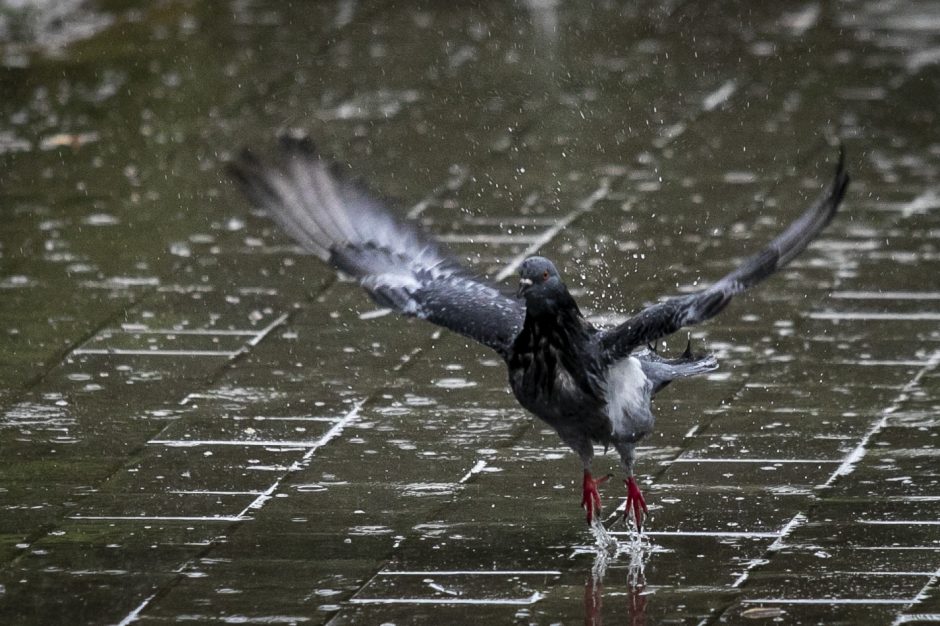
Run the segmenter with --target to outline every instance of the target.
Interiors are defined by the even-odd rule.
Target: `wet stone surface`
[[[786,7],[731,3],[477,3],[473,6],[379,2],[0,2],[0,623],[507,623],[914,623],[940,620],[940,248],[940,142],[936,135],[940,72],[940,12],[935,2],[812,2]],[[284,127],[305,130],[478,271],[508,284],[520,259],[536,250],[555,259],[588,316],[612,324],[662,295],[694,289],[726,272],[796,215],[830,175],[837,136],[845,143],[853,183],[841,213],[826,232],[785,271],[691,334],[695,345],[716,353],[723,367],[703,379],[678,382],[656,399],[657,431],[639,449],[638,473],[652,513],[644,542],[634,543],[616,510],[625,495],[618,479],[604,485],[605,519],[621,550],[599,551],[578,507],[581,467],[556,436],[514,403],[496,355],[420,322],[383,315],[360,291],[302,252],[245,203],[224,174],[224,162],[245,145],[268,150]],[[613,456],[597,457],[597,473],[617,470]],[[684,332],[664,348],[684,349]]]

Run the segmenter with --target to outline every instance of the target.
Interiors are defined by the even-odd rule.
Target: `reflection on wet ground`
[[[472,6],[375,2],[63,3],[0,1],[0,509],[0,622],[16,624],[213,622],[282,623],[620,623],[780,621],[897,624],[940,620],[940,537],[937,462],[940,320],[940,143],[935,134],[940,73],[940,11],[934,2],[812,2],[785,8],[734,3],[476,3]],[[788,270],[691,335],[723,363],[708,379],[678,383],[657,398],[658,430],[642,449],[639,470],[653,518],[643,542],[629,536],[615,508],[624,494],[603,487],[609,536],[599,540],[582,524],[579,465],[555,435],[517,408],[495,355],[420,323],[381,314],[352,286],[300,252],[262,216],[252,213],[222,174],[222,162],[243,145],[269,146],[277,128],[305,129],[480,271],[505,280],[522,257],[538,249],[555,258],[593,320],[612,323],[665,292],[684,291],[720,275],[794,216],[829,174],[833,137],[844,139],[854,180],[842,215]],[[597,471],[616,470],[614,457],[603,457]]]

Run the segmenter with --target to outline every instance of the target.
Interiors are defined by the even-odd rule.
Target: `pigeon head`
[[[544,257],[534,256],[524,260],[520,267],[520,281],[517,296],[525,299],[528,308],[553,308],[569,298],[567,290],[554,264]]]

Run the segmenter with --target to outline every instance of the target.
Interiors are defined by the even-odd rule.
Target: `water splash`
[[[640,588],[646,586],[645,571],[645,566],[654,551],[654,547],[648,535],[641,533],[631,532],[625,541],[618,541],[606,528],[598,518],[593,518],[590,529],[595,542],[596,554],[594,563],[592,567],[592,579],[598,583],[602,581],[609,566],[616,561],[627,561],[628,585],[632,588]]]
[[[593,517],[590,525],[590,529],[595,541],[599,556],[604,554],[611,555],[616,555],[620,545],[616,538],[609,533],[598,516]]]

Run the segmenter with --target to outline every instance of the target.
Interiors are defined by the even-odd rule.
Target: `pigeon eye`
[[[549,272],[547,270],[543,272],[543,281],[547,280],[549,276]]]

